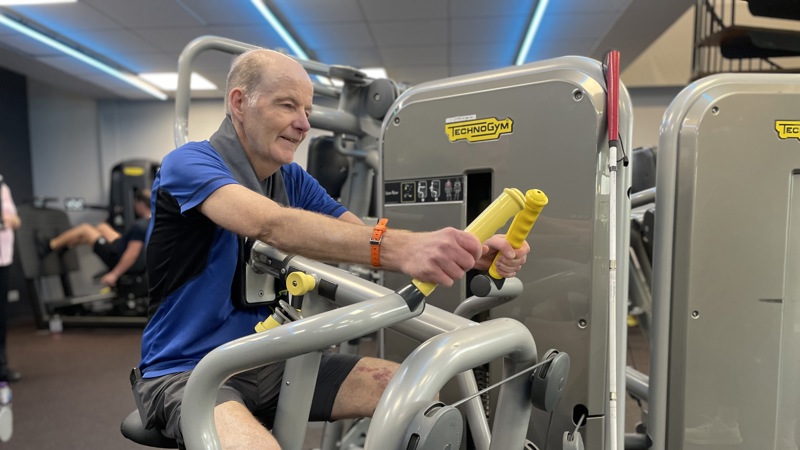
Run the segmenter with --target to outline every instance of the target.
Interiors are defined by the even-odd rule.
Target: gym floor
[[[130,368],[138,361],[141,329],[135,328],[69,328],[58,334],[37,330],[32,323],[10,324],[8,336],[8,355],[12,368],[22,373],[22,379],[11,385],[13,392],[14,433],[11,441],[5,444],[0,443],[0,449],[31,450],[84,450],[89,449],[140,450],[144,448],[124,438],[118,430],[122,419],[135,408],[128,380]],[[628,363],[643,373],[647,373],[647,340],[638,328],[630,328]],[[626,405],[626,429],[631,432],[641,416],[641,409],[629,399]],[[321,424],[311,424],[305,450],[319,447]]]

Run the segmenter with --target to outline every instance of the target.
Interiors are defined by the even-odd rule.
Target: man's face
[[[311,110],[313,98],[313,88],[304,70],[296,76],[282,76],[278,82],[272,84],[270,90],[259,93],[253,104],[244,105],[244,128],[251,148],[256,158],[270,164],[282,165],[290,163],[294,160],[294,154],[310,128],[308,117]]]

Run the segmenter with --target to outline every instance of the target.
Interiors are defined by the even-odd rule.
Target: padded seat
[[[177,449],[178,447],[177,441],[173,439],[165,437],[159,430],[155,429],[148,430],[144,428],[138,411],[134,410],[124,419],[121,425],[121,432],[126,438],[138,444],[151,447]]]

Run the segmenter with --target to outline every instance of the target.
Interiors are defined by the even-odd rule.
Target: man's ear
[[[228,93],[229,107],[230,107],[231,115],[238,118],[241,117],[241,108],[243,104],[246,100],[244,93],[240,88],[234,88]]]

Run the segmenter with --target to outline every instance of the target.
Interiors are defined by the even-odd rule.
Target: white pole
[[[617,207],[616,203],[617,167],[617,149],[615,145],[610,145],[609,151],[609,280],[608,335],[609,394],[609,422],[610,450],[618,450],[617,427],[617,357],[616,353],[617,339],[616,329],[617,325],[617,304],[616,267],[617,263],[616,254],[616,213]]]
[[[619,52],[613,49],[606,57],[607,118],[609,146],[608,162],[609,174],[609,291],[608,314],[608,342],[609,406],[608,429],[610,450],[619,450],[617,419],[617,285],[617,170],[617,153],[619,142],[618,92],[619,74]]]

